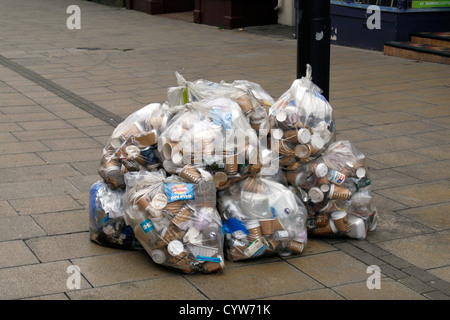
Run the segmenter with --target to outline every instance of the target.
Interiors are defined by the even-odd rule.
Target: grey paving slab
[[[384,249],[400,257],[418,267],[425,269],[436,268],[446,266],[450,258],[448,247],[450,232],[448,231],[443,231],[430,234],[418,235],[401,239],[388,241],[377,244]]]
[[[67,268],[72,264],[68,261],[58,261],[54,262],[34,264],[25,266],[21,266],[14,268],[6,268],[0,269],[0,297],[2,300],[13,299],[20,299],[40,296],[59,293],[63,293],[69,290],[67,286],[67,281],[70,274],[67,273]],[[80,288],[89,288],[90,286],[83,277],[80,281]]]
[[[98,297],[108,300],[187,300],[206,300],[207,298],[185,278],[177,276],[169,276],[167,277],[157,278],[149,280],[143,280],[130,283],[125,283],[103,286],[98,288],[94,288],[81,290],[73,290],[66,293],[71,300],[98,300]],[[176,290],[167,290],[167,288],[176,288]]]
[[[84,207],[73,198],[69,195],[52,195],[54,196],[49,196],[30,198],[24,199],[10,200],[9,202],[14,209],[21,215],[26,215],[44,213],[64,211],[79,209]]]

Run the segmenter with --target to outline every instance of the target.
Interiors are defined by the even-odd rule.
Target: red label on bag
[[[187,191],[187,186],[184,184],[178,184],[174,186],[171,189],[173,193],[178,194],[185,194]]]

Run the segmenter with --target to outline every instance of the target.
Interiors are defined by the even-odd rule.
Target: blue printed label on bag
[[[165,190],[168,200],[168,202],[180,201],[193,200],[195,199],[194,192],[194,188],[193,184],[187,183],[165,183],[164,186]]]
[[[213,262],[220,263],[221,261],[221,259],[217,257],[212,257],[197,255],[196,258],[199,261],[209,262]]]
[[[143,221],[140,225],[145,234],[149,232],[154,229],[154,226],[150,219],[146,219],[148,220]]]

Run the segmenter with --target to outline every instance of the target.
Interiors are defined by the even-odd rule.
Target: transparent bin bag
[[[299,197],[305,204],[310,218],[308,224],[310,234],[320,236],[346,236],[359,239],[364,239],[368,231],[372,231],[377,227],[378,215],[371,193],[371,182],[369,178],[364,155],[347,141],[339,141],[330,145],[319,158],[301,166],[295,170],[285,171],[286,179],[289,185],[298,188]]]
[[[89,197],[89,223],[90,239],[95,243],[104,246],[127,250],[142,249],[142,247],[136,239],[133,230],[125,221],[125,190],[112,190],[102,181],[98,181],[91,186]]]
[[[136,237],[155,263],[187,273],[207,273],[220,272],[224,269],[223,248],[223,234],[221,220],[216,208],[216,191],[213,183],[203,182],[196,184],[190,183],[177,176],[166,177],[164,170],[157,172],[142,171],[124,174],[127,185],[126,194],[126,216],[135,233]]]
[[[275,254],[282,256],[294,253],[301,253],[307,241],[306,223],[307,213],[306,209],[302,202],[297,200],[293,192],[283,185],[270,179],[262,178],[247,178],[246,180],[232,186],[228,189],[218,193],[218,209],[222,217],[224,227],[227,258],[234,261],[249,259]]]
[[[158,149],[162,157],[165,170],[172,174],[176,174],[196,184],[200,179],[207,180],[209,176],[219,186],[240,179],[248,170],[248,164],[256,164],[262,159],[270,166],[271,152],[267,149],[261,149],[260,142],[255,132],[251,127],[237,103],[229,98],[215,98],[185,105],[175,114],[158,140]],[[265,150],[264,156],[259,159],[257,151]],[[186,167],[190,170],[191,176],[186,175]],[[206,171],[211,175],[203,175]]]
[[[116,127],[103,150],[103,155],[98,168],[98,173],[111,188],[125,188],[123,177],[123,173],[128,171],[153,170],[157,170],[161,163],[159,154],[157,150],[157,138],[168,122],[169,116],[167,105],[162,105],[158,103],[152,103],[136,111],[130,115],[121,123]]]
[[[173,107],[188,103],[197,102],[205,99],[226,98],[231,99],[236,102],[244,113],[246,119],[259,135],[267,135],[269,131],[270,126],[268,118],[268,110],[275,100],[258,84],[245,80],[237,80],[232,83],[227,83],[223,81],[219,83],[213,82],[208,80],[200,79],[193,81],[186,81],[184,77],[176,72],[178,87],[173,87],[168,89],[168,106]]]
[[[269,111],[270,125],[270,138],[276,140],[280,157],[280,165],[289,170],[294,169],[298,166],[299,161],[305,163],[309,162],[320,155],[327,147],[331,143],[335,141],[335,124],[333,120],[333,111],[331,106],[325,98],[321,95],[320,90],[308,77],[303,77],[294,81],[288,91],[282,94],[280,98],[273,104]]]

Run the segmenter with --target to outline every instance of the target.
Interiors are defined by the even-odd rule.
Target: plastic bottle
[[[147,252],[151,255],[152,251],[156,248],[157,244],[161,239],[157,233],[153,224],[149,218],[145,219],[140,219],[133,229],[136,237],[142,245]]]
[[[297,238],[298,233],[294,231],[284,230],[278,230],[274,232],[273,236],[274,240],[278,241],[291,240]]]
[[[223,216],[226,220],[233,218],[235,218],[241,220],[245,219],[245,215],[242,213],[241,209],[233,198],[229,196],[224,195],[219,197],[218,202],[218,207]]]
[[[328,181],[335,184],[340,185],[342,185],[344,182],[346,178],[345,174],[333,169],[332,169],[328,171],[327,176]]]

